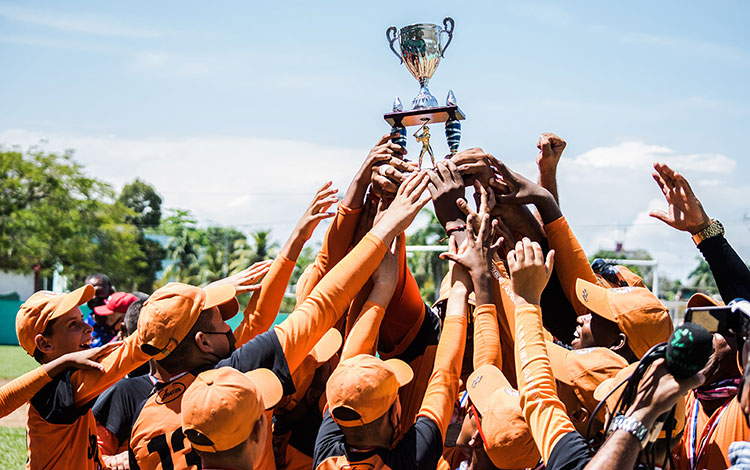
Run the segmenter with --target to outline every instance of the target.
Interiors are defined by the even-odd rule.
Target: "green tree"
[[[132,210],[134,215],[128,216],[128,220],[138,228],[138,236],[137,241],[143,255],[140,261],[137,276],[137,289],[144,292],[149,292],[153,290],[157,274],[162,268],[162,261],[167,257],[167,252],[161,244],[147,237],[146,230],[157,227],[161,222],[161,208],[162,198],[151,185],[138,179],[124,186],[117,200]]]
[[[85,175],[83,168],[75,162],[71,151],[61,154],[47,152],[33,147],[26,150],[0,148],[0,269],[28,274],[37,265],[43,277],[50,277],[57,267],[75,283],[80,283],[90,272],[106,272],[117,286],[127,288],[133,285],[141,264],[142,253],[137,242],[138,231],[130,222],[133,212],[124,205],[114,200],[114,193],[109,185]]]
[[[197,227],[197,222],[189,211],[178,209],[169,209],[167,217],[163,219],[158,232],[170,238],[166,246],[168,264],[163,273],[159,284],[163,285],[170,281],[181,282],[196,285],[201,284],[201,271],[199,259],[201,254],[202,235]]]
[[[421,296],[427,304],[431,304],[436,300],[442,278],[448,273],[448,263],[440,259],[438,252],[413,252],[407,259],[407,263],[420,289]],[[434,213],[428,209],[421,210],[428,218],[427,224],[413,233],[406,241],[407,245],[436,245],[440,239],[445,236],[445,232]]]
[[[699,258],[699,265],[688,275],[688,280],[692,288],[693,286],[698,291],[712,295],[718,294],[718,290],[713,275],[707,262],[703,258]]]

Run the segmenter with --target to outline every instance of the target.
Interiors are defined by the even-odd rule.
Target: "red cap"
[[[104,305],[98,306],[93,309],[94,313],[98,315],[110,315],[114,313],[126,313],[129,306],[137,300],[137,297],[130,293],[124,292],[116,292],[109,297]]]

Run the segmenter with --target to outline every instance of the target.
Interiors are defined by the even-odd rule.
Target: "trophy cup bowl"
[[[447,17],[443,20],[443,26],[426,23],[421,23],[405,26],[398,30],[394,25],[387,29],[386,34],[391,49],[412,74],[420,82],[420,89],[419,93],[412,102],[412,110],[425,109],[438,106],[438,101],[430,92],[427,84],[437,68],[444,53],[451,41],[454,25],[453,18]],[[441,36],[444,32],[449,37],[444,46],[441,42]],[[400,53],[393,45],[398,40]]]

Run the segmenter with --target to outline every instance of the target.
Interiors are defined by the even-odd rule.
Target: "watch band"
[[[611,433],[617,430],[622,430],[631,433],[638,440],[642,450],[648,442],[649,430],[641,422],[634,418],[623,415],[617,415],[614,419],[608,431]]]
[[[723,235],[725,232],[724,228],[720,221],[715,219],[711,219],[711,223],[706,227],[692,236],[692,238],[696,246],[706,239],[721,235]]]

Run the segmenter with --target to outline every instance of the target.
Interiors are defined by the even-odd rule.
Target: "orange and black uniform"
[[[266,368],[274,371],[282,383],[285,396],[295,392],[291,375],[321,338],[341,316],[353,298],[378,266],[387,248],[380,239],[369,233],[346,257],[324,277],[311,293],[284,322],[267,332],[259,335],[244,344],[227,358],[207,368],[229,366],[244,372],[260,368]],[[158,391],[146,401],[133,427],[130,442],[131,468],[156,469],[176,469],[199,468],[199,460],[181,430],[181,402],[183,393],[201,370],[195,370],[176,377],[169,382],[158,386]],[[257,468],[275,468],[269,428],[268,438]],[[270,428],[271,413],[267,413]]]
[[[132,427],[141,405],[151,394],[157,381],[153,376],[147,374],[142,376],[127,377],[119,381],[103,393],[97,398],[92,410],[97,423],[97,435],[100,452],[104,455],[115,455],[127,449]]]
[[[97,396],[139,365],[147,361],[148,356],[142,352],[135,337],[130,337],[120,346],[106,354],[99,362],[106,371],[69,369],[46,384],[31,398],[27,424],[27,444],[29,459],[26,469],[97,469],[99,462],[96,429],[96,423],[91,409]]]
[[[450,316],[445,321],[440,342],[437,348],[434,368],[416,420],[392,449],[379,448],[363,451],[351,448],[346,443],[341,429],[326,409],[315,446],[314,469],[321,470],[348,468],[394,469],[435,469],[442,454],[444,437],[453,409],[454,401],[456,397],[465,341],[467,322],[464,316]]]
[[[584,438],[576,430],[566,412],[566,408],[557,396],[556,386],[546,346],[542,325],[541,308],[535,305],[526,304],[516,307],[516,359],[517,377],[523,412],[537,446],[540,450],[547,469],[582,469],[593,456]]]

